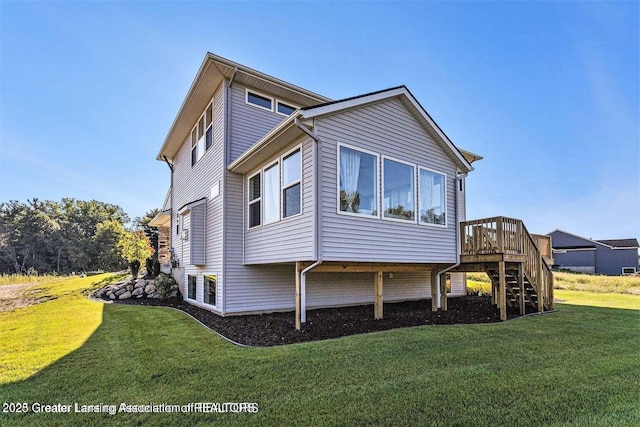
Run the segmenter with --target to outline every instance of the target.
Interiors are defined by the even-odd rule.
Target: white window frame
[[[206,146],[206,135],[209,128],[211,128],[212,136],[212,144],[209,148],[213,147],[215,135],[214,128],[214,117],[215,113],[214,104],[214,97],[212,97],[205,107],[203,111],[199,116],[191,130],[189,137],[191,145],[190,154],[191,167],[194,168],[206,154],[208,150]],[[197,131],[200,120],[203,120],[203,133],[200,138],[197,138],[198,130]],[[211,106],[211,114],[209,127],[207,125],[207,111]],[[193,160],[193,150],[196,150],[196,158],[195,163]],[[196,131],[196,143],[193,142],[193,132]]]
[[[364,149],[344,143],[338,142],[337,144],[336,159],[337,168],[336,183],[336,206],[337,214],[341,215],[378,220],[381,218],[381,209],[380,190],[379,186],[380,182],[380,155],[372,151]],[[376,166],[375,181],[376,203],[376,215],[372,215],[361,213],[348,212],[340,210],[340,152],[341,146],[352,150],[357,151],[374,156],[376,158],[375,162]]]
[[[274,112],[275,98],[255,90],[247,88],[245,88],[245,102],[247,105],[267,111]],[[250,92],[255,95],[271,100],[271,108],[269,108],[259,105],[253,103],[249,101],[249,94]]]
[[[415,164],[391,157],[383,155],[381,158],[381,172],[380,170],[381,178],[380,199],[380,213],[382,220],[408,224],[416,224],[418,220],[417,203],[417,194],[418,184],[416,178],[418,168]],[[413,171],[413,181],[414,179],[413,188],[414,219],[405,219],[384,217],[384,196],[385,198],[384,189],[384,166],[385,160],[388,160],[403,164],[412,167]]]
[[[277,167],[278,175],[278,198],[281,199],[281,176],[282,174],[280,162],[280,158],[275,160],[268,163],[262,169],[261,185],[262,187],[261,197],[263,202],[261,211],[262,215],[262,224],[265,225],[272,224],[281,221],[281,214],[280,210],[281,204],[281,200],[278,200],[277,204],[278,214],[275,219],[269,220],[271,221],[266,221],[265,215],[266,209],[265,197],[266,193],[265,194],[266,185],[265,174],[267,170],[273,167]]]
[[[263,195],[263,180],[262,169],[261,169],[249,176],[247,180],[247,229],[255,229],[259,228],[263,226],[263,214],[262,216],[263,208],[263,201],[262,203]],[[260,197],[254,200],[250,200],[250,193],[251,179],[258,175],[260,176]],[[253,226],[250,225],[251,221],[251,213],[250,209],[251,205],[256,203],[260,203],[260,224]]]
[[[186,285],[185,299],[191,301],[197,302],[198,292],[198,279],[199,273],[191,274],[185,271],[186,279],[185,281]],[[191,276],[195,277],[195,283],[194,298],[189,297],[189,277]]]
[[[219,305],[218,302],[220,300],[220,296],[218,290],[219,278],[219,274],[212,272],[202,272],[202,304],[215,308],[218,308]],[[215,276],[216,280],[216,289],[215,293],[216,299],[216,304],[212,304],[205,302],[205,295],[208,291],[205,286],[205,278],[208,276]]]
[[[632,275],[636,273],[637,271],[636,267],[628,266],[630,267],[622,267],[621,270],[621,274],[624,275]],[[630,269],[634,270],[631,272],[625,272],[625,270],[632,270]]]
[[[418,210],[417,208],[418,223],[422,225],[441,228],[448,228],[449,216],[447,210],[448,210],[447,189],[447,174],[436,170],[425,167],[419,166],[418,169],[417,183],[418,191]],[[420,170],[423,170],[444,176],[444,206],[445,220],[444,224],[437,224],[425,222],[421,221],[420,189]]]
[[[279,159],[280,165],[280,217],[282,221],[297,217],[303,214],[303,153],[302,146],[301,144],[297,146],[281,155]],[[284,199],[284,191],[289,188],[295,186],[296,184],[300,184],[300,213],[286,217],[284,215],[285,210],[284,207],[285,200]],[[299,151],[300,155],[300,179],[289,183],[284,183],[284,159],[288,156],[296,152]]]
[[[278,108],[279,105],[281,104],[294,109],[294,111],[300,108],[300,107],[282,101],[278,99],[276,99],[275,108],[275,112],[280,115],[287,117],[291,114],[293,113],[293,112],[289,114],[281,113]]]

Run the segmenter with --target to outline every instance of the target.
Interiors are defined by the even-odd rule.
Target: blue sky
[[[546,233],[558,228],[591,238],[640,238],[640,173],[639,2],[248,2],[1,2],[0,7],[0,201],[73,197],[119,204],[132,218],[162,204],[169,182],[168,166],[154,159],[207,50],[335,99],[405,84],[457,145],[485,157],[468,178],[468,218],[502,215],[523,219],[531,232]]]

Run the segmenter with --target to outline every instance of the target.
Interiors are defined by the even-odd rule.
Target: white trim
[[[448,179],[447,174],[442,172],[418,165],[417,180],[418,195],[417,214],[418,224],[428,226],[442,228],[448,228],[448,194],[447,190],[448,184]],[[421,221],[420,191],[420,190],[420,170],[424,170],[433,173],[444,176],[444,202],[445,224],[439,224],[424,222]],[[455,186],[455,179],[454,181],[454,188]]]
[[[189,274],[186,270],[185,273],[185,281],[186,287],[184,297],[185,301],[190,302],[199,302],[197,301],[198,293],[198,278],[199,274],[197,272],[194,274]],[[193,299],[189,297],[189,276],[193,276],[196,280],[194,294],[195,298],[193,298]]]
[[[178,212],[178,214],[183,215],[187,214],[191,209],[191,208],[207,202],[207,198],[203,198],[198,200],[188,203],[181,208]]]
[[[557,249],[553,248],[552,251],[554,253],[565,253],[570,252],[589,251],[595,251],[598,249],[594,247],[595,248],[559,248]]]
[[[215,272],[202,272],[202,304],[208,306],[212,308],[219,309],[217,302],[219,301],[219,279],[220,275]],[[205,287],[205,276],[215,276],[216,281],[215,294],[216,304],[205,303],[205,294],[207,293]]]
[[[278,158],[273,161],[267,163],[262,169],[262,176],[261,181],[262,191],[261,196],[263,201],[262,212],[262,224],[266,225],[274,223],[279,222],[281,218],[280,207],[281,203],[278,199],[277,207],[278,211],[276,219],[266,221],[265,216],[266,209],[265,196],[265,184],[266,186],[265,172],[273,167],[277,166],[278,178],[278,184],[281,180],[281,175],[280,158]],[[278,197],[280,200],[280,185],[278,185]]]
[[[417,196],[416,191],[417,187],[416,176],[416,165],[411,163],[388,156],[382,155],[381,160],[381,183],[380,194],[381,192],[380,203],[381,208],[380,210],[382,220],[397,222],[408,224],[417,224]],[[394,162],[399,163],[412,167],[413,171],[412,175],[413,179],[413,205],[414,219],[389,218],[384,215],[384,206],[385,190],[384,186],[385,182],[384,167],[385,160],[389,160]]]
[[[364,149],[337,141],[336,152],[336,163],[337,167],[336,169],[337,173],[336,178],[336,206],[337,214],[361,218],[376,219],[380,220],[381,210],[380,208],[381,204],[379,183],[380,185],[380,154]],[[376,215],[367,214],[342,211],[340,208],[340,148],[344,147],[352,150],[357,151],[374,156],[376,158],[375,183],[376,211]]]
[[[637,268],[632,266],[626,267],[622,266],[624,267],[621,267],[621,274],[624,275],[632,275],[636,273],[637,272]],[[630,272],[625,272],[625,269],[631,269],[634,271]]]
[[[284,102],[279,99],[276,99],[275,104],[275,113],[286,117],[292,114],[301,107]],[[292,113],[288,114],[282,113],[278,111],[278,107],[280,104],[293,109]]]
[[[262,168],[251,175],[249,175],[246,182],[247,184],[247,194],[246,198],[247,202],[247,229],[255,229],[261,227],[263,222],[262,219],[262,198],[263,194],[262,183],[263,182],[262,175]],[[260,175],[260,197],[250,201],[250,185],[251,179],[255,177],[256,175]],[[251,204],[260,203],[260,209],[259,218],[260,222],[258,225],[252,226],[250,224],[250,220],[251,210],[250,212]]]
[[[246,87],[245,90],[245,104],[261,109],[267,111],[274,112],[275,99],[274,97]],[[260,97],[270,100],[271,104],[271,108],[267,108],[250,102],[248,98],[249,92]]]
[[[288,220],[294,218],[303,214],[303,156],[302,143],[282,154],[279,159],[281,167],[280,180],[280,217],[282,221]],[[300,184],[300,213],[286,217],[284,215],[284,191],[296,185],[296,184]],[[300,154],[300,177],[297,181],[293,181],[285,188],[284,177],[284,159],[289,156],[295,153],[297,150]]]

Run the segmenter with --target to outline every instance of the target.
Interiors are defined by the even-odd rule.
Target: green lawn
[[[90,281],[54,283],[49,291],[58,299],[0,314],[0,401],[52,404],[163,404],[182,405],[191,402],[258,402],[259,413],[104,414],[0,413],[0,425],[212,425],[333,425],[590,426],[640,426],[640,339],[640,304],[634,295],[620,295],[606,307],[557,304],[558,312],[496,324],[416,327],[326,341],[271,348],[243,348],[232,345],[180,312],[162,308],[104,305],[83,299],[81,291],[90,286]],[[16,360],[25,362],[16,369]]]

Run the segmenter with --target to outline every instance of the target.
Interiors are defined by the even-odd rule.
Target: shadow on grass
[[[638,421],[639,414],[635,410],[638,373],[637,311],[562,305],[557,316],[536,316],[517,322],[440,328],[431,326],[387,331],[329,341],[263,349],[250,349],[233,346],[181,313],[161,308],[104,305],[102,323],[84,345],[26,380],[0,386],[0,402],[28,402],[30,410],[27,414],[0,414],[1,425],[59,425],[78,424],[101,425],[170,425],[220,422],[229,425],[263,424],[414,425],[448,424],[473,425],[535,425],[556,423],[585,424],[572,421],[585,419],[612,425]],[[159,404],[183,405],[192,402],[258,402],[260,410],[257,414],[180,413],[176,414],[141,413],[91,414],[74,413],[74,405],[138,405]],[[70,405],[71,413],[33,413],[33,403]]]

